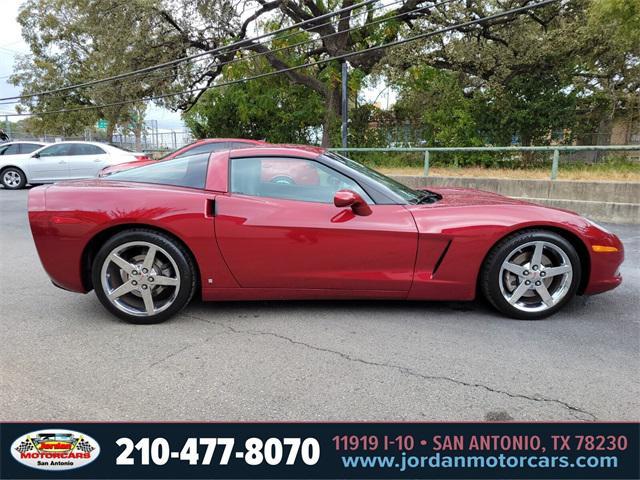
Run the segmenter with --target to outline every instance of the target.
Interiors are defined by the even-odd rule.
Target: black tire
[[[8,167],[3,169],[0,175],[0,180],[3,185],[5,189],[14,190],[23,189],[26,185],[27,181],[26,176],[23,171],[19,168],[15,167]]]
[[[580,282],[582,271],[580,258],[572,244],[566,239],[560,235],[550,231],[536,229],[518,232],[505,238],[495,245],[487,256],[480,272],[480,290],[492,306],[507,316],[515,319],[526,320],[539,320],[550,316],[560,310],[574,297]],[[511,304],[505,297],[501,288],[501,268],[507,257],[513,255],[514,250],[533,242],[544,242],[555,245],[565,253],[571,265],[572,271],[570,283],[567,276],[566,285],[563,296],[559,297],[556,303],[552,306],[538,307],[546,309],[539,311],[525,311]],[[532,272],[524,272],[529,276]],[[541,297],[539,303],[543,303]]]
[[[98,298],[105,308],[118,317],[130,323],[137,324],[154,324],[164,322],[184,308],[191,300],[195,294],[197,282],[196,274],[197,270],[189,253],[182,244],[169,236],[153,230],[143,229],[131,229],[116,234],[102,245],[94,259],[91,272],[94,289]],[[180,283],[172,303],[164,310],[158,313],[144,316],[134,315],[121,310],[109,300],[102,281],[102,269],[108,256],[116,249],[132,242],[145,242],[161,249],[169,255],[177,267],[175,274]],[[131,275],[128,279],[134,279]]]

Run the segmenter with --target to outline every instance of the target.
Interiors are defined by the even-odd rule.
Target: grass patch
[[[530,179],[549,179],[551,172],[551,160],[548,154],[542,155],[537,154],[524,160],[517,156],[495,156],[490,162],[484,157],[476,162],[470,162],[468,158],[455,160],[451,158],[431,158],[429,175],[463,177]],[[561,180],[605,181],[640,182],[640,161],[621,157],[606,158],[592,163],[568,160],[561,157],[557,178]],[[363,154],[354,154],[350,156],[385,174],[400,175],[423,175],[423,154],[407,153],[391,154],[367,156]]]
[[[525,179],[541,179],[546,180],[550,179],[550,169],[512,169],[473,167],[450,168],[442,167],[432,167],[429,172],[429,176],[440,176],[486,178]],[[573,168],[564,170],[560,167],[557,179],[562,180],[607,181],[640,182],[640,171],[619,171],[603,169],[577,169]],[[419,176],[423,174],[423,168],[384,168],[377,168],[382,173],[389,175],[415,175]]]

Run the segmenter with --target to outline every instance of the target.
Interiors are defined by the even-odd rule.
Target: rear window
[[[8,146],[3,148],[1,153],[0,154],[5,155],[9,155],[18,154],[19,152],[19,144],[12,144]]]
[[[115,173],[107,177],[108,180],[123,181],[168,185],[192,188],[204,189],[206,182],[209,154],[203,154],[159,162]]]
[[[131,153],[134,153],[134,151],[121,145],[112,143],[108,143],[105,145],[108,145],[114,148],[116,148],[123,151]]]
[[[36,144],[30,143],[22,143],[24,144],[20,144],[20,153],[25,154],[34,152],[35,150],[40,149],[43,145]]]
[[[107,153],[103,149],[97,146],[89,144],[73,144],[72,151],[72,155],[101,155]]]

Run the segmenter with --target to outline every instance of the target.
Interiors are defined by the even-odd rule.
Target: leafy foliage
[[[280,77],[271,77],[245,84],[236,84],[209,91],[203,95],[196,105],[184,115],[185,122],[197,138],[225,137],[263,139],[273,143],[314,143],[314,130],[323,116],[324,104],[320,95],[299,85],[291,85]]]
[[[421,132],[424,146],[480,146],[484,143],[476,117],[477,113],[473,99],[466,97],[458,74],[427,66],[423,67],[413,67],[408,70],[400,81],[399,97],[395,107],[396,116],[401,121],[407,121],[416,129],[424,128]]]
[[[474,19],[523,5],[522,0],[475,0],[436,6],[432,0],[406,0],[392,8],[373,10],[382,4],[372,4],[342,15],[340,22],[315,21],[264,42],[250,41],[250,36],[277,29],[354,4],[351,0],[289,2],[254,0],[244,2],[175,0],[25,0],[18,18],[32,53],[18,62],[12,81],[28,93],[120,73],[246,40],[241,51],[228,49],[164,70],[117,82],[24,101],[20,107],[35,112],[115,102],[153,95],[189,91],[157,102],[184,112],[185,121],[197,136],[222,136],[264,138],[274,142],[313,142],[321,135],[323,145],[339,144],[340,62],[334,61],[249,82],[205,90],[218,83],[319,61]],[[468,26],[399,47],[360,54],[350,58],[350,145],[383,146],[404,143],[439,146],[509,145],[514,140],[524,144],[571,141],[601,127],[620,115],[631,115],[640,108],[640,5],[636,0],[566,0],[524,14],[494,20],[482,25]],[[33,129],[79,133],[98,118],[107,118],[111,126],[139,129],[145,102],[30,119]],[[398,102],[391,111],[355,101],[372,77],[381,78],[398,93]],[[313,44],[300,44],[314,38]]]

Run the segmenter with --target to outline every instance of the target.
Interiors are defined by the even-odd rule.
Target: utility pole
[[[346,60],[342,62],[342,105],[341,103],[342,111],[342,148],[347,148],[348,119],[348,64]]]

